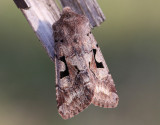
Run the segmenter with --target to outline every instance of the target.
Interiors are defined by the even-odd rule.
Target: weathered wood
[[[17,6],[19,8],[23,9],[27,9],[31,6],[30,5],[27,0],[13,0]]]
[[[52,26],[54,22],[58,20],[60,16],[60,10],[56,4],[55,1],[51,0],[14,0],[14,1],[19,9],[20,8],[22,12],[25,16],[27,20],[36,34],[38,38],[41,42],[43,46],[46,50],[49,56],[53,61],[54,57],[54,43]],[[25,8],[27,4],[28,5],[30,6],[27,8]]]
[[[103,13],[96,0],[60,0],[63,7],[68,6],[73,10],[78,13],[80,14],[84,14],[89,18],[90,22],[93,27],[99,26],[103,21],[104,23],[105,17]]]
[[[24,15],[39,39],[43,46],[46,50],[49,56],[53,61],[54,58],[54,43],[53,32],[52,27],[53,23],[59,19],[60,15],[60,10],[54,0],[13,0],[17,6],[17,7],[21,9],[21,10]],[[85,14],[89,19],[92,26],[99,26],[105,19],[105,18],[96,0],[60,0],[62,4],[63,8],[64,6],[68,6],[71,7],[74,11],[80,14]]]

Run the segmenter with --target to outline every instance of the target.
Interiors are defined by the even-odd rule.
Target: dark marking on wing
[[[74,38],[74,42],[77,42],[77,38]]]
[[[97,50],[95,49],[93,49],[93,52],[96,65],[97,68],[104,68],[103,63],[101,61],[100,63],[96,61],[95,57]]]
[[[61,79],[67,76],[69,76],[69,73],[67,64],[64,56],[60,57],[60,60],[64,62],[65,64],[66,69],[65,67],[66,70],[61,72],[60,73],[60,77]]]
[[[57,38],[56,40],[55,38],[55,42],[58,42]]]
[[[99,47],[97,43],[96,45],[97,49]]]
[[[77,70],[77,75],[78,73],[79,75],[80,71],[76,65],[75,67]]]

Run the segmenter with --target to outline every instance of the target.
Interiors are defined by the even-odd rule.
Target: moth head
[[[86,27],[88,30],[88,27],[90,27],[88,18],[84,15],[82,15],[78,14],[73,11],[72,10],[70,7],[65,7],[63,10],[62,15],[61,13],[61,17],[60,19],[62,23],[63,21],[63,25],[68,27],[69,29],[69,27],[71,28],[80,29],[78,30],[83,29],[83,31]]]

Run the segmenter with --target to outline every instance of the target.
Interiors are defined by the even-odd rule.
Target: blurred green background
[[[160,0],[98,0],[99,3],[107,19],[100,27],[95,28],[93,32],[101,48],[115,82],[120,99],[118,107],[114,109],[107,109],[91,106],[77,116],[69,120],[65,121],[58,115],[56,106],[55,91],[54,63],[49,58],[24,17],[14,4],[12,0],[1,0],[0,3],[0,125],[98,125],[159,125],[160,123],[160,41]]]

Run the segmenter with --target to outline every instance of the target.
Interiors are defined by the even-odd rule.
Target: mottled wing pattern
[[[71,63],[66,57],[66,62],[64,62],[56,58],[55,61],[57,66],[64,67],[64,70],[61,68],[56,67],[57,82],[56,89],[56,96],[58,111],[61,116],[65,119],[71,118],[72,117],[85,109],[91,102],[93,97],[94,91],[92,90],[94,90],[91,83],[92,83],[92,80],[91,80],[89,75],[87,71],[77,69],[80,67],[75,67],[77,66],[69,63]],[[73,62],[74,61],[77,61],[79,58],[74,58]],[[64,75],[67,70],[69,75]],[[68,68],[66,68],[67,65]],[[62,65],[64,66],[61,66]]]
[[[114,82],[107,66],[103,56],[99,47],[95,39],[92,39],[95,37],[89,37],[91,38],[93,51],[92,57],[90,65],[90,69],[95,79],[94,80],[95,87],[94,96],[92,102],[95,106],[98,106],[106,108],[112,108],[117,107],[119,99],[119,98],[116,92],[117,92],[115,86]]]

